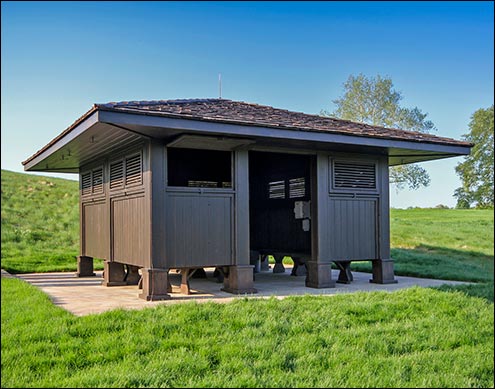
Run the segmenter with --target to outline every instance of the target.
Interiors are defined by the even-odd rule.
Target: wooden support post
[[[213,277],[216,278],[216,282],[218,283],[222,283],[224,281],[225,275],[222,268],[220,267],[216,267],[213,274]]]
[[[285,272],[285,268],[282,262],[283,262],[284,255],[282,254],[274,254],[275,264],[273,269],[273,273],[283,273]]]
[[[373,283],[384,284],[398,283],[394,276],[394,268],[393,261],[390,257],[390,222],[389,217],[390,213],[389,204],[389,188],[388,159],[383,156],[382,165],[381,184],[382,192],[380,200],[379,215],[379,258],[381,259],[372,260],[372,279],[369,281]]]
[[[103,277],[104,279],[102,283],[103,286],[122,286],[127,284],[125,280],[126,274],[124,268],[124,264],[115,262],[105,261],[104,264],[104,268]]]
[[[353,280],[353,276],[350,267],[351,262],[349,261],[335,261],[336,266],[338,267],[340,271],[339,274],[337,282],[338,283],[350,284]]]
[[[191,294],[190,289],[189,279],[192,277],[196,270],[197,269],[184,268],[182,269],[181,270],[181,281],[180,290],[182,294],[186,294],[187,295]]]
[[[249,210],[249,159],[247,150],[234,150],[234,180],[236,188],[234,214],[234,263],[237,265],[250,265]]]
[[[258,273],[261,271],[261,267],[260,254],[259,252],[255,250],[251,250],[250,253],[250,265],[253,265],[254,267],[254,273]]]
[[[77,259],[77,271],[76,276],[79,277],[86,277],[95,276],[93,264],[93,257],[85,256],[78,256]]]
[[[169,284],[168,281],[168,269],[154,268],[142,268],[142,293],[139,294],[139,298],[149,301],[166,300],[172,298],[168,293]]]
[[[268,271],[270,270],[269,261],[269,256],[264,254],[260,254],[261,258],[261,271]]]
[[[227,274],[225,274],[224,281],[224,286],[220,290],[235,294],[257,293],[257,291],[254,287],[253,274],[253,265],[238,265],[236,266],[230,266]]]
[[[307,274],[305,283],[307,287],[318,288],[328,288],[335,287],[335,282],[332,278],[331,257],[330,247],[328,243],[330,234],[328,223],[328,215],[329,197],[328,193],[329,183],[329,158],[327,154],[323,153],[318,153],[312,164],[311,175],[311,203],[312,237],[312,260],[306,262],[307,270]]]
[[[331,263],[322,263],[315,261],[307,261],[307,274],[305,283],[307,287],[318,288],[330,288],[335,287],[335,282],[332,278],[332,274]]]
[[[392,259],[382,259],[378,260],[372,260],[372,279],[370,279],[370,283],[385,284],[390,284],[399,282],[394,278],[394,268]]]
[[[307,274],[307,270],[305,260],[300,257],[292,257],[294,264],[294,266],[291,273],[292,276],[306,276]]]
[[[126,270],[125,281],[127,285],[138,285],[141,277],[139,273],[139,267],[137,266],[130,265],[126,265]]]

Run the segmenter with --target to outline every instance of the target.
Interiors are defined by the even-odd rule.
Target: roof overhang
[[[390,166],[465,155],[469,154],[471,146],[456,145],[419,141],[411,141],[374,137],[368,137],[329,132],[267,127],[241,124],[221,123],[205,120],[171,117],[142,113],[119,112],[99,108],[91,110],[60,135],[23,163],[25,171],[39,171],[77,173],[80,167],[89,162],[104,156],[110,152],[147,139],[161,140],[165,143],[173,142],[186,134],[194,136],[203,136],[239,139],[239,147],[258,148],[267,148],[274,147],[311,150],[325,150],[388,155]]]

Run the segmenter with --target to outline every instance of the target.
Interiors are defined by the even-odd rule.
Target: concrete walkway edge
[[[12,275],[2,269],[1,277],[14,277],[25,281],[39,288],[49,296],[54,304],[61,307],[78,316],[101,313],[110,310],[119,308],[128,309],[140,309],[165,304],[173,304],[192,301],[199,302],[213,301],[222,303],[232,301],[239,298],[268,298],[272,297],[281,298],[298,295],[332,296],[337,294],[361,291],[393,291],[404,288],[416,286],[426,287],[439,286],[443,284],[459,285],[468,283],[464,282],[396,276],[398,283],[385,285],[369,283],[370,273],[352,272],[354,280],[351,284],[337,284],[336,288],[317,289],[305,287],[305,276],[290,276],[291,267],[286,267],[285,273],[275,274],[271,271],[266,271],[255,274],[255,283],[258,293],[238,296],[221,291],[222,284],[218,283],[212,274],[214,269],[206,269],[207,279],[190,279],[192,294],[186,295],[176,292],[180,283],[180,275],[171,270],[170,277],[174,291],[170,300],[149,302],[139,299],[137,286],[124,286],[108,287],[102,286],[102,271],[97,271],[95,277],[77,278],[74,272],[48,273],[36,273]],[[337,280],[339,270],[333,270],[332,277]]]

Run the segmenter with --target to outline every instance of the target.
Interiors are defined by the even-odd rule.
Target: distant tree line
[[[473,206],[480,208],[494,208],[494,104],[486,109],[479,109],[471,116],[471,120],[469,124],[469,132],[463,136],[464,139],[475,144],[470,154],[464,161],[456,166],[456,172],[460,177],[462,182],[462,186],[456,189],[454,195],[457,199],[457,208],[469,208]]]

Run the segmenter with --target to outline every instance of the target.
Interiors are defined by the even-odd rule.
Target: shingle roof
[[[382,127],[333,118],[275,108],[268,106],[224,99],[188,99],[184,100],[135,101],[123,102],[114,102],[103,104],[95,104],[96,109],[164,116],[215,122],[296,130],[324,132],[356,136],[443,144],[461,146],[473,146],[468,142],[417,132]]]

